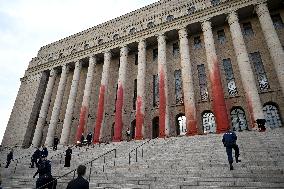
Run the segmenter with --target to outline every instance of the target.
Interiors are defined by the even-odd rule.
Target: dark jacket
[[[58,145],[59,141],[59,140],[56,136],[54,139],[54,145]]]
[[[87,136],[87,138],[86,138],[88,142],[91,142],[92,138],[92,134],[90,132]]]
[[[34,174],[34,178],[38,173],[39,175],[39,177],[41,177],[45,176],[50,177],[51,175],[51,166],[50,161],[46,160],[44,160],[39,164],[37,172]]]
[[[70,149],[69,147],[66,151],[65,157],[66,156],[67,157],[71,157],[72,151],[71,147]]]
[[[222,141],[225,147],[231,147],[236,144],[237,138],[237,137],[235,133],[231,131],[226,132],[223,136],[223,137]]]
[[[81,176],[78,176],[77,178],[69,182],[67,188],[65,189],[89,189],[89,182]]]
[[[43,153],[38,149],[33,153],[32,158],[35,159],[39,159],[41,157],[41,153]]]
[[[14,152],[10,151],[7,156],[7,161],[11,161],[13,158],[13,153]]]
[[[46,147],[44,147],[41,152],[41,155],[44,155],[46,158],[48,155],[48,151]]]

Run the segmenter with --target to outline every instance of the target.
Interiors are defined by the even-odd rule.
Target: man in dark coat
[[[236,134],[233,131],[229,130],[223,135],[223,137],[222,142],[226,148],[226,152],[227,154],[230,167],[230,170],[232,170],[234,169],[232,164],[233,164],[232,148],[233,150],[234,148],[235,154],[236,163],[241,162],[238,158],[239,158],[239,148],[237,144],[236,145],[237,138]]]
[[[59,140],[57,136],[55,136],[54,139],[53,145],[53,149],[54,151],[57,150],[57,146],[59,142]]]
[[[70,148],[70,145],[66,151],[65,158],[65,163],[64,167],[70,167],[70,164],[72,152],[71,146]]]
[[[84,143],[85,138],[83,134],[82,135],[80,141],[82,146]]]
[[[82,165],[79,165],[77,169],[78,178],[74,179],[68,183],[68,185],[66,189],[89,189],[89,182],[85,179],[82,177],[85,175],[86,171],[86,166]]]
[[[12,159],[13,161],[13,149],[11,149],[9,153],[7,155],[7,162],[5,168],[8,168],[11,162]]]
[[[93,137],[91,132],[90,131],[86,138],[87,140],[88,147],[90,145],[92,141],[92,137]]]
[[[39,175],[39,176],[36,182],[36,188],[42,187],[45,188],[47,187],[49,189],[56,189],[57,182],[53,178],[51,172],[51,165],[49,159],[48,161],[44,155],[42,155],[40,164],[39,164],[37,172],[34,174],[33,178],[35,178],[38,173]],[[53,181],[55,182],[52,182]],[[44,186],[46,187],[43,187]]]
[[[43,154],[46,158],[48,155],[48,148],[47,150],[46,146],[43,145],[41,153],[42,156]]]
[[[41,156],[41,152],[37,147],[31,158],[31,167],[29,168],[34,168],[34,165],[35,163],[37,168],[38,166],[38,160],[39,160]]]

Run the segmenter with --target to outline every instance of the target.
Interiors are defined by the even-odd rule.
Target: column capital
[[[188,37],[188,33],[186,28],[182,28],[178,31],[179,37],[180,38],[187,38]]]
[[[143,39],[139,39],[138,44],[142,43],[145,44],[146,44],[146,38],[141,38]]]
[[[120,50],[120,56],[127,55],[129,51],[129,49],[127,45],[125,45],[121,47]]]
[[[259,18],[260,17],[265,14],[269,14],[269,9],[268,11],[267,3],[265,2],[261,2],[257,4],[256,3],[255,10],[257,14]]]
[[[50,77],[55,76],[57,72],[55,68],[51,68],[50,71]]]
[[[97,55],[91,55],[89,58],[89,64],[96,64],[96,59],[97,61],[96,56]]]
[[[81,60],[79,60],[75,62],[75,68],[81,68],[82,66]]]
[[[106,51],[103,52],[104,56],[104,61],[108,60],[109,61],[110,61],[112,54],[110,50]]]
[[[230,25],[234,23],[239,21],[237,12],[235,11],[233,11],[229,13],[227,17],[228,23]]]
[[[141,48],[142,49],[146,48],[147,44],[145,39],[141,39],[140,41],[139,39],[138,48],[139,52]]]
[[[212,30],[211,21],[209,20],[205,20],[201,23],[202,31],[205,32],[209,30]]]
[[[69,71],[69,66],[67,64],[63,64],[65,65],[62,65],[62,72],[64,72],[68,73]]]

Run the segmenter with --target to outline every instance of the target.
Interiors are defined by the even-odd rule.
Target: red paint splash
[[[118,87],[117,94],[116,109],[115,116],[115,120],[114,135],[113,140],[114,142],[118,142],[122,140],[122,117],[123,99],[123,95],[124,97],[123,91],[123,87],[121,83],[120,82]]]
[[[230,124],[228,118],[227,110],[225,102],[223,90],[220,73],[218,63],[217,57],[214,57],[213,60],[213,69],[210,73],[210,78],[212,86],[213,110],[216,118],[217,128],[217,133],[219,133],[226,132],[228,129]]]
[[[102,124],[104,113],[104,106],[105,90],[105,86],[103,85],[101,85],[100,89],[98,105],[97,116],[96,123],[94,128],[94,132],[93,143],[99,143],[100,137],[100,132]]]
[[[86,121],[87,108],[86,106],[82,106],[81,109],[80,114],[79,125],[77,129],[76,137],[76,141],[80,141],[81,139],[81,137],[84,132]]]
[[[254,115],[253,108],[250,96],[248,95],[246,95],[247,102],[249,114],[250,114],[251,124],[252,124],[251,127],[252,128],[256,127],[255,126],[255,119]]]
[[[159,74],[159,138],[164,138],[165,136],[165,131],[166,113],[166,102],[165,85],[165,80],[164,71],[162,67]]]
[[[142,140],[143,138],[142,132],[142,128],[144,123],[144,115],[141,110],[142,105],[143,101],[142,103],[142,97],[140,96],[137,97],[136,106],[136,123],[135,136],[135,140]]]
[[[187,135],[190,136],[196,135],[197,133],[197,124],[196,115],[194,110],[192,106],[193,105],[187,104],[185,104],[186,109],[187,107],[186,115],[185,115],[187,119],[186,120]]]

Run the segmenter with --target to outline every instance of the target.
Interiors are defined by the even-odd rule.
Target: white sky
[[[20,84],[20,79],[24,74],[30,60],[37,55],[37,52],[42,46],[86,29],[147,5],[159,1],[157,0],[71,0],[0,0],[0,140],[1,142],[5,131]]]

